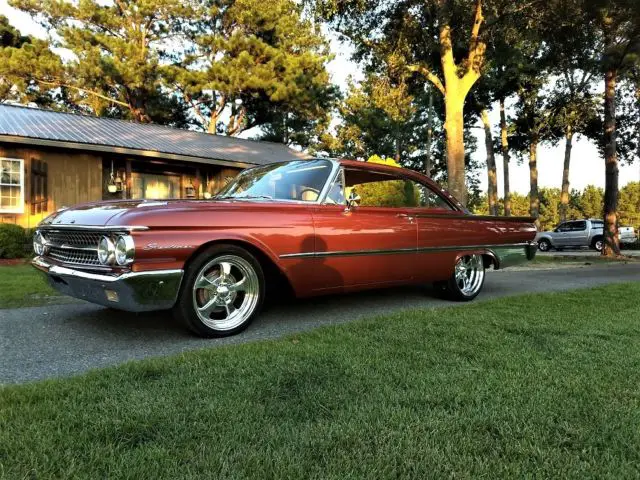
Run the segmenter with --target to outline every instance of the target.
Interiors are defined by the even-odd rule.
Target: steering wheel
[[[300,199],[303,201],[313,202],[317,200],[319,196],[319,191],[315,189],[311,188],[305,188],[300,191]]]

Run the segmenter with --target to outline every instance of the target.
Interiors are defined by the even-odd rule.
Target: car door
[[[417,224],[402,194],[403,180],[395,176],[366,169],[348,168],[341,170],[324,203],[312,209],[315,238],[315,263],[309,273],[318,291],[355,288],[376,285],[382,286],[412,281],[417,242]],[[344,200],[353,191],[361,197],[360,206],[348,208]]]
[[[569,245],[569,240],[570,228],[569,221],[561,224],[556,228],[552,234],[552,239],[554,247],[561,247]]]
[[[587,232],[587,224],[585,220],[581,221],[575,221],[567,222],[568,226],[567,230],[564,234],[564,245],[569,246],[577,246],[588,245]]]

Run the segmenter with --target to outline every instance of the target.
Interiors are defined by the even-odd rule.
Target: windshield
[[[216,199],[227,198],[241,199],[246,198],[259,198],[275,200],[285,200],[309,202],[316,202],[329,178],[333,166],[331,162],[326,160],[302,160],[272,164],[247,170],[240,174],[216,195]]]

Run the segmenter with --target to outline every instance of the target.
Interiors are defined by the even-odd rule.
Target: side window
[[[562,223],[556,228],[556,232],[566,232],[570,230],[569,225],[568,223]]]
[[[446,210],[452,210],[451,205],[438,194],[426,185],[415,183],[420,193],[420,206],[426,208]]]
[[[585,231],[586,229],[586,221],[574,221],[576,222],[571,222],[571,231]]]
[[[450,210],[453,208],[442,198],[426,186],[412,180],[388,174],[355,169],[351,170],[347,169],[345,173],[345,193],[347,197],[354,190],[361,198],[360,206],[381,207],[393,207],[402,208],[421,207]]]

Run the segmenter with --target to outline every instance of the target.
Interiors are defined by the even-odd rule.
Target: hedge
[[[31,242],[30,234],[23,227],[12,224],[0,224],[0,259],[8,259],[23,258],[29,255]]]

